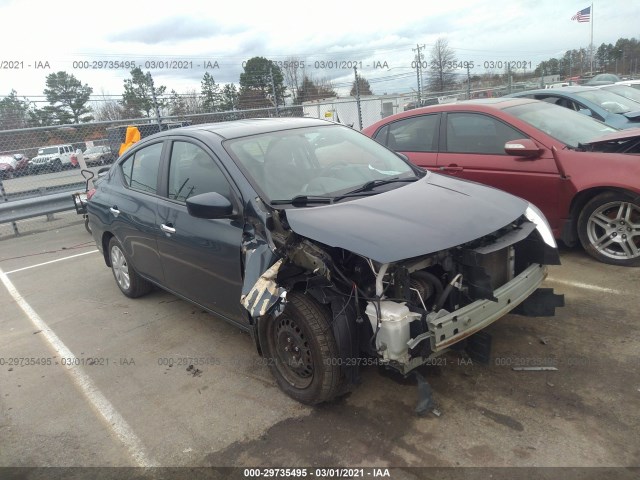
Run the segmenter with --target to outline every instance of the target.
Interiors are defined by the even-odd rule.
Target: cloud
[[[193,40],[210,38],[224,34],[233,34],[242,32],[245,27],[239,26],[227,26],[219,24],[209,19],[201,19],[183,16],[162,19],[156,23],[149,25],[132,29],[109,36],[108,40],[112,42],[136,42],[149,45],[173,43],[177,41]]]

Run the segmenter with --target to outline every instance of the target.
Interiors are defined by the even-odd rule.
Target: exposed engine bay
[[[421,256],[387,262],[377,261],[344,248],[324,244],[295,233],[288,222],[286,210],[276,210],[267,225],[273,242],[275,262],[261,274],[259,280],[243,292],[242,302],[256,323],[277,316],[285,308],[287,292],[298,290],[329,306],[333,314],[333,330],[346,374],[352,382],[358,381],[358,358],[373,358],[405,375],[455,345],[464,345],[473,335],[509,312],[541,316],[554,314],[555,307],[563,305],[563,299],[550,290],[538,289],[546,276],[546,265],[559,264],[559,257],[550,233],[539,227],[535,212],[529,208],[524,215],[494,232],[467,243]],[[528,299],[536,303],[534,308],[523,308]]]

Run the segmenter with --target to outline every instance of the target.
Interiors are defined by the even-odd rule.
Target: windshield
[[[623,85],[613,85],[609,86],[602,87],[602,89],[616,94],[632,100],[636,102],[640,103],[640,91],[629,86]]]
[[[506,108],[504,110],[552,137],[571,147],[575,148],[581,143],[586,143],[607,133],[613,132],[617,130],[585,115],[566,108],[540,101]]]
[[[236,161],[243,166],[255,187],[266,196],[268,201],[290,200],[298,196],[327,196],[345,192],[362,186],[372,181],[411,178],[415,177],[413,168],[395,154],[371,139],[347,127],[336,125],[319,126],[274,132],[235,139],[225,142],[225,147]]]
[[[596,104],[611,113],[617,114],[621,114],[633,111],[640,111],[640,104],[616,94],[602,89],[594,89],[596,90],[583,91],[575,93],[575,95]]]
[[[58,152],[58,147],[49,147],[45,148],[42,148],[38,150],[38,154],[41,155],[57,154]]]

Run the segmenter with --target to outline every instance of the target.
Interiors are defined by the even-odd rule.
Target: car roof
[[[214,123],[193,125],[165,131],[158,133],[153,137],[172,135],[178,132],[182,133],[193,132],[200,132],[204,131],[213,133],[225,139],[230,139],[270,132],[315,126],[325,126],[335,124],[333,122],[312,118],[255,118]]]
[[[540,94],[554,95],[566,93],[570,94],[588,91],[598,90],[598,88],[594,86],[565,86],[565,87],[550,89],[543,89],[527,90],[520,92],[514,93],[513,95]]]
[[[488,109],[496,109],[500,110],[514,106],[539,102],[537,100],[526,98],[503,97],[494,98],[467,100],[450,103],[427,106],[418,108],[404,112],[400,112],[393,117],[398,118],[408,116],[412,116],[418,113],[427,113],[430,111],[454,111],[462,109],[485,111]]]

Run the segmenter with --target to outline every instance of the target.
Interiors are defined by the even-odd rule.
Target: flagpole
[[[590,54],[591,52],[590,61],[590,68],[592,76],[594,74],[593,69],[593,58],[594,54],[593,37],[594,12],[593,3],[592,1],[591,8],[591,17],[590,15],[591,23],[591,28],[590,49]]]

